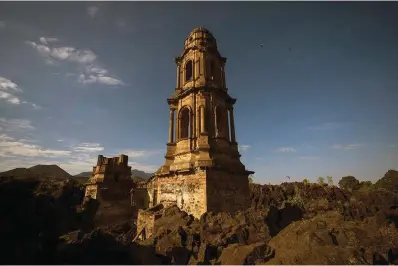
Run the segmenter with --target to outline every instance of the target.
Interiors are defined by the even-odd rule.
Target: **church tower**
[[[249,187],[248,176],[255,172],[247,171],[241,161],[235,136],[234,113],[233,107],[236,100],[229,95],[226,84],[225,67],[227,59],[221,56],[218,50],[216,40],[207,29],[200,27],[193,30],[184,42],[184,49],[181,55],[175,59],[177,70],[177,76],[175,92],[167,101],[170,107],[169,132],[165,162],[147,184],[151,206],[161,203],[165,205],[176,204],[183,210],[197,217],[208,211],[218,212],[222,211],[233,212],[247,207],[247,198],[249,194]]]

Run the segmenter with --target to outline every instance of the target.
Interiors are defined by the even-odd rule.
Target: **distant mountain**
[[[0,172],[0,176],[12,176],[22,178],[28,178],[28,177],[33,174],[26,168],[17,168],[3,172]]]
[[[87,178],[91,177],[92,173],[93,172],[82,172],[78,174],[73,176],[75,178]]]
[[[131,175],[135,177],[137,177],[143,180],[146,180],[150,178],[153,174],[154,173],[146,173],[146,172],[135,169],[132,169],[131,171]]]
[[[18,168],[0,173],[0,176],[13,176],[16,178],[51,178],[64,179],[69,178],[72,176],[71,175],[57,165],[38,165],[28,168]]]

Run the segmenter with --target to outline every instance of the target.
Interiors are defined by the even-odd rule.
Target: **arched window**
[[[210,60],[209,65],[209,74],[210,80],[214,80],[215,76],[215,64],[214,60]]]
[[[191,80],[192,80],[193,76],[193,62],[192,60],[188,60],[186,63],[185,68],[185,81],[187,82]]]
[[[185,107],[181,109],[180,114],[180,128],[179,130],[180,134],[180,138],[188,138],[190,135],[190,112],[188,108],[186,107]]]
[[[216,108],[216,136],[221,137],[225,137],[224,134],[225,131],[226,133],[227,120],[225,119],[229,119],[226,116],[224,107],[218,106]]]

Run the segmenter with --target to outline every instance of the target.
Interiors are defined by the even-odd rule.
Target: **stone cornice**
[[[216,54],[216,55],[220,61],[224,64],[226,63],[227,59],[228,58],[222,57],[217,48],[218,47],[204,47],[204,49],[201,48],[203,47],[199,47],[195,45],[196,46],[189,47],[184,49],[184,50],[180,56],[175,58],[175,62],[178,64],[182,62],[182,60],[189,51],[194,50],[199,50],[204,53],[208,52]]]
[[[212,91],[216,91],[221,93],[227,96],[227,103],[234,104],[236,101],[236,99],[231,97],[228,93],[228,89],[226,88],[215,88],[204,86],[200,86],[202,87],[191,87],[187,89],[183,90],[172,98],[167,99],[168,104],[175,104],[182,98],[192,93],[202,92],[209,93]]]

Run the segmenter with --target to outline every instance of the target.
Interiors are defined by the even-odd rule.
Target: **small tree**
[[[310,182],[309,181],[306,177],[303,181],[304,185],[309,185]]]
[[[317,181],[319,185],[323,185],[324,183],[324,178],[322,177],[318,177]]]
[[[248,179],[249,180],[249,184],[252,184],[253,182],[253,177],[251,174]]]
[[[331,185],[332,187],[333,183],[333,178],[330,176],[328,176],[326,177],[328,185]]]
[[[344,176],[346,177],[342,177],[342,178],[339,182],[339,184],[340,188],[347,189],[355,190],[358,189],[360,182],[353,176]]]

